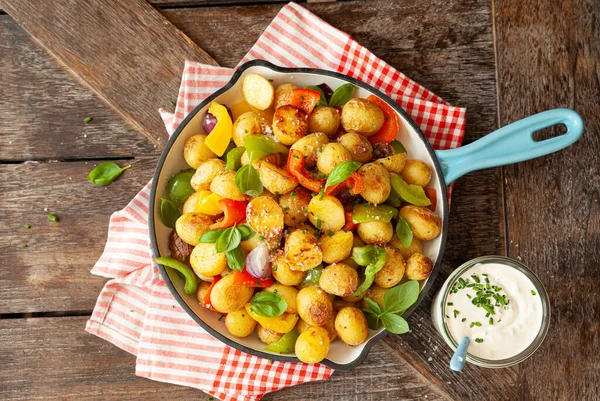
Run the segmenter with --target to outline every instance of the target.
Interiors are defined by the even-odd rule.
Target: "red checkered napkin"
[[[193,321],[172,297],[152,260],[148,231],[148,207],[151,182],[123,209],[113,214],[110,220],[107,243],[103,254],[92,270],[93,274],[110,278],[101,293],[86,330],[137,356],[136,375],[156,380],[198,388],[222,400],[258,400],[266,393],[304,382],[327,379],[334,371],[322,365],[274,362],[246,354],[225,345],[211,336]],[[321,68],[344,73],[382,90],[408,112],[421,128],[436,149],[458,148],[462,141],[465,123],[465,109],[451,106],[385,63],[344,33],[332,27],[297,4],[290,3],[281,10],[243,60],[264,59],[279,65]],[[206,97],[228,82],[234,70],[186,62],[175,114],[160,110],[168,132],[172,134],[186,115]]]

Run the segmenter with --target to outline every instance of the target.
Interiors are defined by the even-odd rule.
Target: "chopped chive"
[[[293,191],[289,194],[292,196],[296,196],[297,194],[297,192],[295,191]]]
[[[460,278],[459,277],[459,282],[461,286],[458,287],[461,288],[465,288],[465,287],[467,284],[464,279]]]
[[[221,315],[218,320],[221,321],[222,319],[225,315]]]
[[[453,306],[453,302],[448,302],[447,305],[449,306]]]
[[[456,318],[458,314],[459,314],[461,313],[457,310],[455,310],[453,311],[454,315],[454,318]]]
[[[533,290],[531,290],[531,294],[535,296],[536,295],[537,295],[535,291]]]
[[[480,283],[480,279],[476,274],[472,274],[471,276],[474,280],[476,283]]]
[[[87,124],[88,123],[92,121],[93,119],[94,118],[87,116],[89,117],[87,117],[82,121]]]
[[[24,228],[29,229],[31,228],[31,225],[26,223],[25,225],[24,223]]]
[[[29,246],[26,244],[22,244],[21,246],[22,248],[26,248]]]
[[[481,338],[477,338],[476,337],[475,342],[480,343],[484,342],[485,341]]]
[[[331,230],[327,230],[327,234],[330,238],[331,237],[334,235],[334,232]]]
[[[468,319],[464,318],[460,321],[463,322],[464,322]]]
[[[58,217],[57,216],[53,214],[49,214],[48,217],[49,220],[53,222],[57,222],[58,221]]]
[[[496,314],[495,313],[493,309],[494,308],[488,305],[482,304],[482,308],[492,315]]]
[[[489,319],[489,324],[492,325],[494,324],[494,320],[491,316]]]
[[[177,105],[176,104],[174,101],[170,100],[169,103],[173,106]]]
[[[467,297],[470,299],[472,299],[472,296],[468,294],[467,293]]]
[[[482,277],[483,276],[487,277],[489,275],[486,273],[482,273]]]

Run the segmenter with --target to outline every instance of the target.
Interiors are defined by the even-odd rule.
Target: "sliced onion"
[[[213,115],[210,113],[206,112],[206,113],[203,120],[202,127],[205,133],[208,134],[213,130],[217,123],[217,118]]]
[[[323,83],[317,86],[322,90],[326,97],[328,104],[330,100],[333,93],[333,90],[325,83]]]
[[[268,279],[271,275],[271,263],[269,260],[269,253],[266,247],[259,245],[248,254],[246,258],[246,269],[249,274],[255,278],[262,280]]]

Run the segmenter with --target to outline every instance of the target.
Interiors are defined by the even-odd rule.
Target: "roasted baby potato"
[[[341,261],[350,256],[353,246],[354,234],[349,231],[337,231],[326,235],[322,235],[319,240],[319,244],[323,253],[323,261],[330,264]]]
[[[213,179],[210,185],[210,191],[222,197],[238,201],[243,201],[249,198],[239,190],[235,182],[236,174],[234,171],[224,171]]]
[[[214,178],[225,171],[226,164],[223,160],[219,159],[210,159],[200,163],[193,176],[190,181],[192,188],[196,191],[204,190],[208,190]]]
[[[210,302],[212,307],[216,310],[222,313],[229,313],[243,308],[245,304],[249,302],[254,293],[254,289],[250,287],[240,286],[234,284],[234,275],[226,275],[217,282],[213,287],[210,293]]]
[[[310,115],[308,119],[308,132],[311,133],[320,132],[325,134],[330,137],[334,137],[337,133],[340,125],[340,114],[334,107],[316,107]]]
[[[363,240],[366,244],[383,245],[390,241],[394,233],[392,222],[376,221],[369,222],[359,223],[357,228],[357,232],[361,240]]]
[[[188,197],[184,203],[182,209],[182,214],[194,212],[200,196],[200,192],[194,192]]]
[[[442,227],[442,221],[437,215],[428,208],[410,205],[408,205],[401,208],[399,214],[408,221],[412,229],[414,237],[415,237],[421,240],[431,240],[435,238],[440,234]]]
[[[257,334],[260,340],[264,343],[268,345],[276,342],[285,334],[283,333],[278,333],[274,331],[266,329],[259,325],[258,327]]]
[[[320,172],[328,175],[337,165],[342,163],[346,161],[352,160],[352,156],[348,150],[343,146],[339,143],[332,142],[334,143],[328,143],[323,146],[321,152],[318,153],[317,160],[317,167]]]
[[[197,169],[201,163],[209,159],[217,157],[205,144],[206,135],[201,134],[197,134],[192,136],[185,142],[183,154],[186,161],[191,168]]]
[[[399,238],[395,235],[391,238],[390,244],[399,250],[406,261],[412,254],[417,253],[422,253],[422,245],[421,241],[417,238],[413,236],[413,240],[408,248],[404,248]]]
[[[340,201],[336,197],[330,196],[316,196],[311,199],[308,208],[308,218],[313,225],[318,228],[325,231],[330,230],[335,232],[340,230],[345,224],[345,214],[344,209]]]
[[[329,351],[330,343],[329,336],[327,330],[321,327],[310,327],[299,336],[295,345],[295,353],[298,359],[303,362],[312,364],[320,362],[326,357]]]
[[[325,291],[317,287],[308,286],[310,287],[305,287],[300,290],[297,297],[297,303],[298,313],[302,319],[312,326],[323,326],[331,316],[333,313],[333,308],[331,300]]]
[[[225,253],[217,253],[214,244],[210,243],[200,243],[195,246],[190,256],[190,264],[196,273],[203,276],[215,276],[220,274],[228,267]]]
[[[233,132],[232,134],[233,140],[236,146],[241,147],[245,146],[244,140],[245,136],[250,135],[262,134],[261,123],[261,119],[259,114],[253,111],[249,111],[239,116],[233,125]]]
[[[280,155],[278,154],[272,154],[259,159],[260,160],[255,160],[253,161],[253,165],[257,170],[259,167],[261,162],[265,161],[270,163],[276,166],[279,166],[280,162]],[[241,159],[240,161],[242,166],[244,166],[250,163],[249,154],[245,151],[242,155]]]
[[[285,105],[289,104],[289,97],[288,99],[289,93],[298,86],[291,84],[282,84],[276,88],[275,93],[274,105],[275,109],[277,109]]]
[[[341,115],[341,123],[345,131],[349,132],[352,131],[365,136],[371,136],[381,129],[384,122],[384,115],[380,108],[375,104],[365,99],[354,98],[347,102],[343,107]]]
[[[424,187],[428,185],[432,177],[432,168],[425,163],[419,160],[411,159],[407,159],[403,169],[401,172],[402,177],[407,183]]]
[[[239,338],[243,338],[248,336],[252,334],[256,326],[256,321],[243,309],[239,309],[241,310],[234,311],[227,314],[225,318],[225,325],[228,331],[234,336]]]
[[[351,307],[345,307],[338,311],[335,320],[335,328],[338,335],[343,342],[349,345],[354,346],[358,345],[364,342],[368,335],[368,327],[366,319],[361,310],[355,307],[349,306]]]
[[[285,241],[285,254],[289,265],[292,270],[303,271],[307,271],[321,264],[322,260],[322,252],[317,239],[314,234],[305,230],[297,229],[289,234]]]
[[[334,341],[337,335],[334,324],[335,324],[335,314],[333,314],[323,326],[318,326],[316,327],[321,327],[327,330],[329,337],[330,341]],[[311,327],[315,327],[315,326],[311,326],[307,323],[300,318],[297,324],[296,328],[300,334],[307,330],[307,329]]]
[[[265,292],[271,292],[276,293],[283,297],[287,304],[287,308],[285,312],[290,314],[297,313],[297,297],[298,291],[295,287],[291,286],[287,286],[280,283],[273,283],[271,286],[264,289]]]
[[[284,212],[284,222],[286,226],[294,227],[298,227],[306,221],[308,217],[308,207],[311,197],[308,191],[298,185],[295,190],[285,194],[279,198],[279,203]]]
[[[272,275],[279,283],[290,286],[295,286],[300,284],[306,277],[306,272],[300,271],[292,270],[285,256],[284,252],[280,252],[274,256],[272,267]]]
[[[402,172],[405,167],[406,159],[406,153],[400,153],[396,154],[382,158],[377,159],[376,162],[385,167],[389,172],[399,174]]]
[[[197,283],[199,284],[198,289],[196,295],[198,302],[202,304],[207,293],[212,283],[204,281],[201,280]]]
[[[411,280],[424,280],[428,278],[431,273],[433,269],[433,262],[428,257],[421,253],[413,253],[408,259],[406,265],[406,277]]]
[[[315,166],[317,162],[318,150],[323,146],[329,142],[329,140],[326,134],[320,132],[316,132],[305,136],[294,143],[291,147],[292,150],[296,150],[300,152],[304,155],[305,159],[305,165],[310,168]]]
[[[373,284],[366,292],[366,294],[365,298],[368,298],[377,303],[378,303],[383,309],[384,305],[383,299],[385,294],[388,290],[387,288],[383,288],[378,286],[377,284]],[[363,307],[367,307],[366,302],[365,304],[363,299]]]
[[[271,83],[267,79],[256,73],[251,73],[245,76],[242,86],[242,91],[245,99],[248,104],[253,107],[260,110],[265,110],[273,105],[274,95],[274,89]]]
[[[209,217],[201,213],[195,212],[190,213],[186,213],[179,217],[176,222],[175,227],[178,236],[185,242],[193,246],[198,245],[200,237],[206,232],[209,231],[210,227],[213,223]]]
[[[290,192],[298,185],[296,181],[294,181],[287,171],[272,164],[266,161],[261,161],[259,164],[258,171],[261,181],[265,187],[271,192],[278,195],[286,194]]]
[[[346,297],[351,295],[357,290],[359,278],[357,271],[351,267],[342,263],[336,263],[326,267],[322,272],[319,282],[319,287],[328,293],[342,297]]]
[[[258,234],[266,238],[272,238],[280,236],[282,234],[284,226],[284,215],[283,210],[277,202],[271,198],[265,195],[252,199],[246,208],[246,218],[248,223]]]
[[[394,247],[389,245],[385,245],[384,249],[387,255],[387,260],[383,267],[375,276],[374,282],[382,288],[389,288],[393,287],[401,281],[405,272],[405,261],[400,251]]]
[[[363,189],[360,195],[368,202],[376,205],[385,202],[388,198],[391,192],[391,184],[389,172],[387,171],[385,167],[377,163],[372,162],[365,164],[359,168],[358,173],[363,177]]]
[[[277,109],[273,117],[273,132],[276,138],[283,144],[288,146],[293,144],[307,134],[307,128],[308,124],[307,119],[307,114],[302,110],[289,105],[285,105]]]
[[[346,149],[349,151],[353,160],[362,163],[366,163],[370,161],[373,155],[373,148],[370,142],[366,137],[361,135],[354,132],[349,132],[338,137],[338,142]]]

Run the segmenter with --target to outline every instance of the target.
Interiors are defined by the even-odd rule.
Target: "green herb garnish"
[[[280,316],[284,313],[288,306],[285,300],[281,295],[270,292],[259,292],[254,295],[250,301],[250,307],[251,311],[262,317],[267,317],[271,318]]]
[[[49,220],[53,222],[57,222],[58,221],[58,217],[57,216],[53,214],[49,214],[48,217]]]
[[[117,164],[113,162],[105,162],[98,164],[95,168],[91,170],[87,177],[89,181],[96,185],[101,186],[105,186],[111,183],[126,170],[130,168],[131,164],[123,168],[122,168]]]

